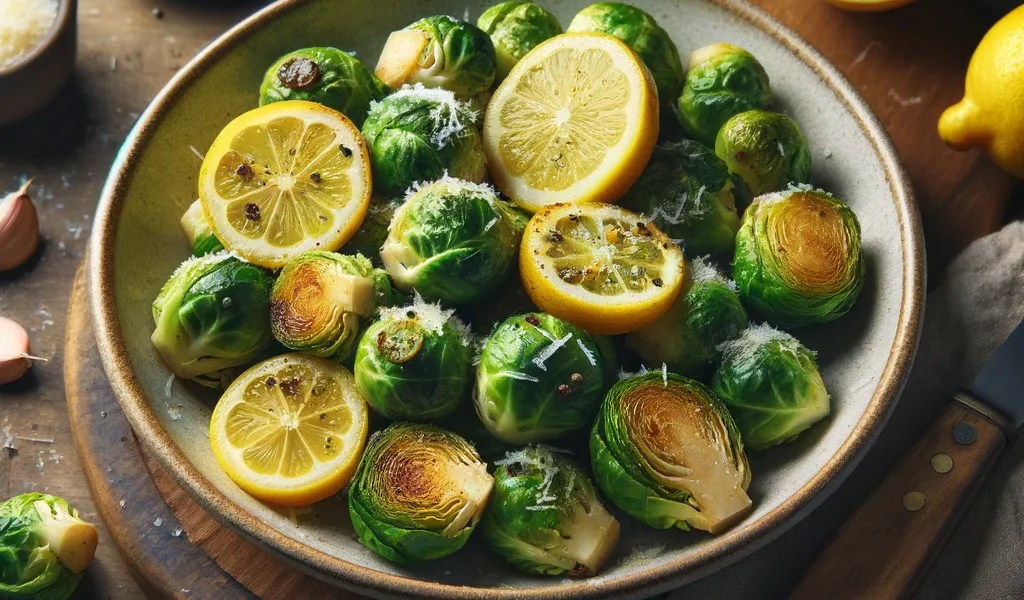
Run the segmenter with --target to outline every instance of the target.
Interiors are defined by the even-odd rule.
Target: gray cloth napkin
[[[923,331],[917,358],[904,392],[890,420],[875,445],[843,485],[817,509],[783,536],[741,561],[668,595],[670,600],[738,599],[753,600],[784,598],[845,519],[944,408],[954,392],[973,379],[990,356],[1024,318],[1024,222],[1016,222],[970,245],[950,266],[941,286],[928,296]],[[1012,446],[978,494],[967,515],[925,581],[916,600],[1024,600],[1024,439]]]

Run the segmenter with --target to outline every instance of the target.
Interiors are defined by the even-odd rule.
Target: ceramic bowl
[[[46,35],[36,48],[16,63],[0,70],[0,126],[12,124],[34,113],[54,98],[67,82],[72,74],[76,53],[77,29],[77,0],[60,0],[55,21]]]
[[[217,466],[206,433],[215,395],[173,379],[149,342],[153,326],[150,305],[164,281],[189,252],[177,220],[196,196],[200,156],[225,124],[257,103],[257,90],[264,70],[280,54],[302,46],[329,45],[356,50],[357,56],[373,66],[387,34],[426,14],[449,13],[475,20],[487,3],[476,0],[284,0],[267,8],[215,41],[173,79],[148,109],[123,145],[103,192],[91,247],[90,281],[95,330],[106,371],[131,425],[175,479],[215,516],[256,543],[328,581],[377,597],[561,599],[644,596],[685,583],[730,563],[770,541],[819,504],[838,485],[872,443],[892,409],[912,362],[923,309],[923,252],[918,216],[910,187],[891,142],[871,110],[833,66],[791,32],[749,5],[733,0],[634,0],[658,19],[685,53],[716,40],[742,45],[758,56],[771,76],[778,106],[800,122],[812,146],[815,182],[849,202],[860,217],[869,276],[864,292],[852,313],[837,322],[798,334],[817,353],[833,400],[833,414],[794,443],[754,458],[751,494],[756,508],[744,522],[720,536],[653,530],[623,517],[624,532],[618,552],[602,575],[584,580],[528,578],[503,564],[474,539],[457,554],[422,567],[406,568],[387,563],[356,542],[342,494],[319,504],[295,526],[288,518],[244,494]],[[544,3],[566,24],[587,0],[548,0]]]

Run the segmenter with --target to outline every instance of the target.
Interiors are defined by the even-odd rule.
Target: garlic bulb
[[[0,271],[11,270],[23,264],[33,255],[37,248],[39,240],[39,224],[36,210],[28,194],[29,180],[16,192],[10,194],[0,202]]]
[[[13,382],[21,377],[28,369],[32,360],[46,360],[30,355],[29,340],[27,332],[17,323],[9,319],[0,317],[0,385]]]

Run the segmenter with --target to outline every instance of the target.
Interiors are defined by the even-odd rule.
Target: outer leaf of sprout
[[[812,161],[807,142],[798,124],[786,115],[762,110],[751,110],[738,114],[726,121],[718,132],[715,142],[715,153],[727,164],[729,169],[743,179],[754,196],[785,189],[791,183],[806,183],[810,180]]]
[[[203,211],[200,200],[196,200],[183,215],[180,222],[191,247],[192,256],[203,256],[224,250],[223,245],[214,233],[210,224]]]
[[[540,6],[532,2],[520,0],[510,0],[493,6],[486,10],[477,21],[477,26],[489,35],[495,49],[497,64],[495,83],[500,83],[523,56],[540,43],[563,32],[562,27],[555,16]]]

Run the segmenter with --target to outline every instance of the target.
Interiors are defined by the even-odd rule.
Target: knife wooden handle
[[[966,395],[957,395],[939,418],[846,522],[794,589],[789,600],[885,600],[909,598],[957,523],[972,494],[995,462],[1007,442],[1005,421],[993,411]]]

